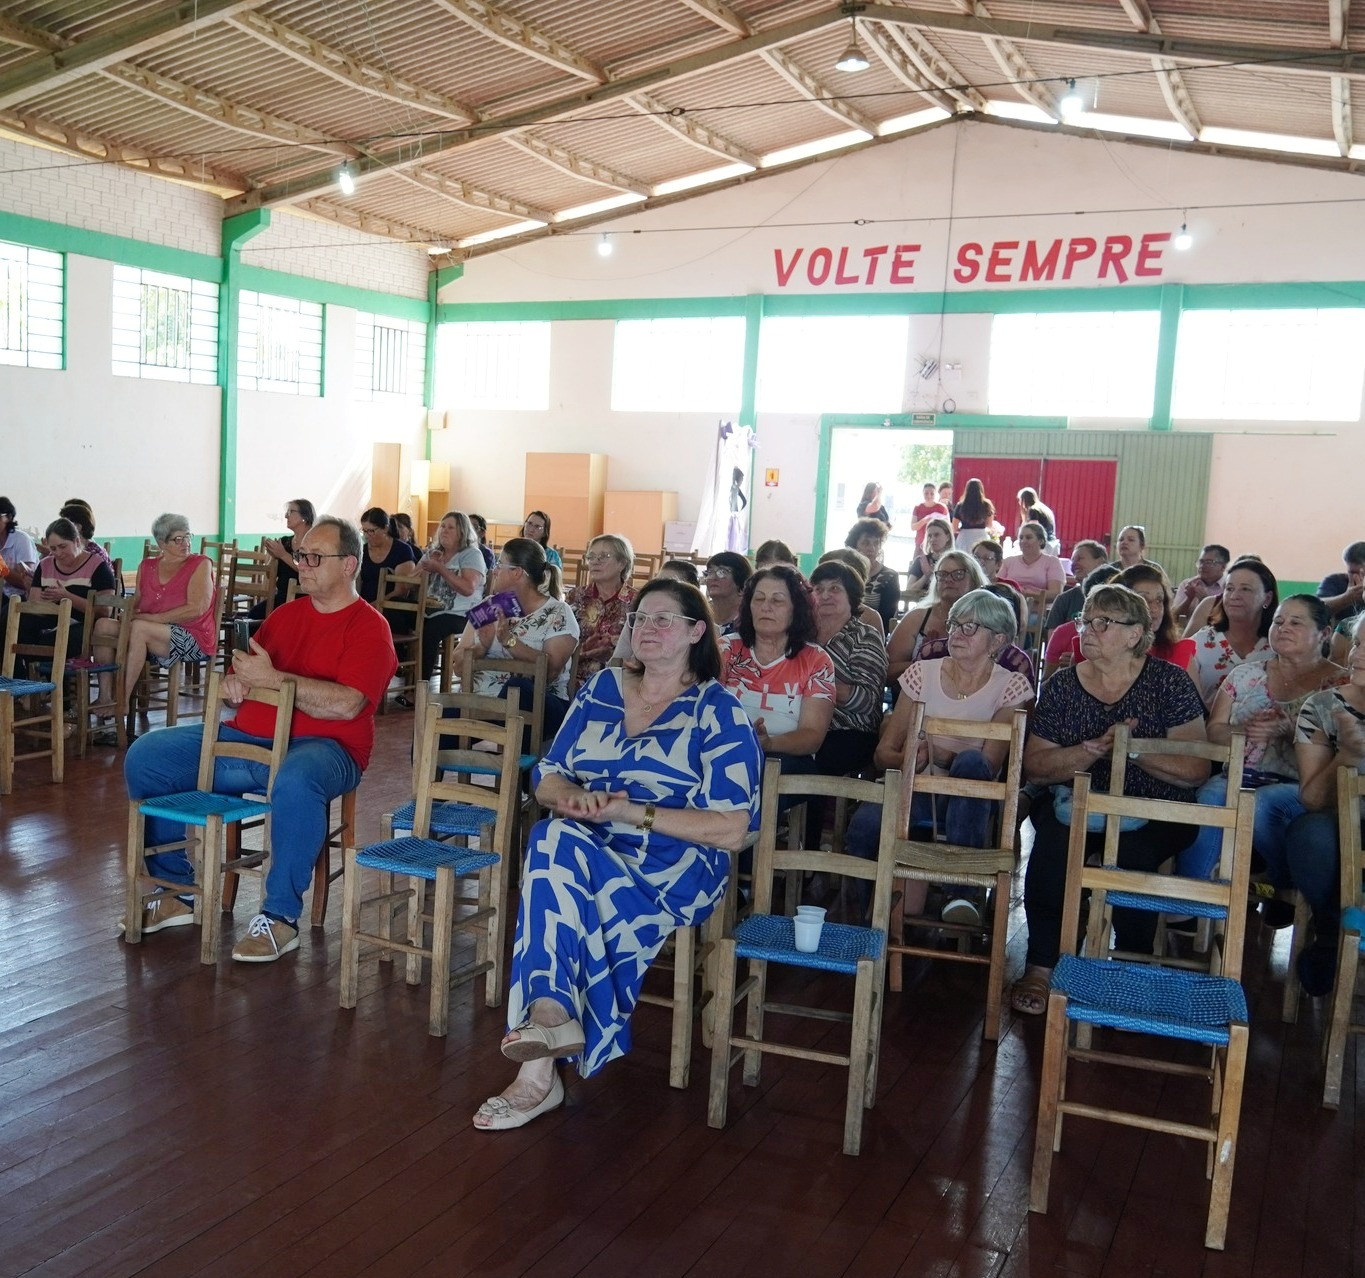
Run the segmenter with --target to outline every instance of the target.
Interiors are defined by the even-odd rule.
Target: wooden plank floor
[[[667,1014],[642,1007],[633,1052],[593,1080],[573,1082],[565,1109],[513,1134],[476,1133],[469,1116],[510,1074],[496,1047],[503,1019],[466,988],[455,996],[448,1039],[425,1034],[425,993],[369,971],[355,1013],[337,1008],[339,894],[326,931],[305,933],[301,951],[275,965],[251,967],[224,962],[201,968],[193,928],[152,936],[136,948],[117,940],[124,814],[120,755],[100,749],[52,787],[38,765],[20,764],[17,794],[0,801],[0,912],[6,951],[0,967],[0,1275],[445,1275],[850,1275],[1091,1275],[1113,1278],[1164,1275],[1337,1275],[1365,1273],[1365,1209],[1357,1222],[1356,1057],[1349,1056],[1341,1111],[1321,1110],[1318,1053],[1322,1009],[1306,1006],[1298,1025],[1282,1026],[1277,1011],[1287,941],[1253,927],[1248,969],[1254,1028],[1227,1252],[1205,1252],[1202,1145],[1072,1120],[1055,1167],[1049,1216],[1026,1212],[1042,1023],[1015,1019],[998,1048],[982,1043],[979,975],[938,964],[888,1000],[877,1106],[867,1115],[862,1157],[840,1154],[844,1074],[809,1063],[768,1060],[758,1089],[732,1087],[728,1130],[705,1126],[707,1058],[698,1042],[688,1091],[667,1087]],[[362,839],[406,787],[409,714],[379,720],[380,748],[360,794]],[[1181,1081],[1124,1079],[1125,1094],[1173,1116],[1197,1114],[1202,1095]],[[246,884],[236,921],[242,927],[256,900]],[[797,1030],[813,1040],[839,1029],[814,1025]]]

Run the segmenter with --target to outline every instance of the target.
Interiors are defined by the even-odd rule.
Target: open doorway
[[[825,548],[841,546],[851,525],[858,517],[857,508],[868,482],[882,484],[882,499],[893,521],[884,561],[900,570],[908,566],[913,554],[912,510],[923,500],[923,484],[949,482],[952,477],[953,434],[952,430],[846,426],[835,426],[831,430],[829,471],[825,477],[828,492],[823,544]]]

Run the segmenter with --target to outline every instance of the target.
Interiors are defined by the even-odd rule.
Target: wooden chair
[[[629,584],[637,590],[657,575],[663,561],[663,556],[658,554],[635,553],[631,579]]]
[[[396,692],[416,701],[421,680],[421,648],[429,578],[425,574],[418,578],[399,576],[391,569],[381,569],[374,606],[387,616],[396,615],[412,617],[413,627],[410,632],[393,634],[393,641],[398,657],[397,674],[401,683]],[[379,713],[387,713],[388,693],[380,700]]]
[[[903,954],[987,966],[987,1005],[982,1034],[989,1040],[999,1040],[1003,1026],[1006,952],[1012,877],[1017,863],[1017,817],[1027,713],[1017,709],[1008,724],[925,717],[923,703],[914,704],[902,772],[905,790],[896,841],[894,879],[904,881],[959,884],[994,893],[992,916],[988,926],[945,923],[935,915],[904,916],[899,900],[892,908],[889,926],[889,969],[891,990],[901,990]],[[912,838],[908,826],[912,794],[988,800],[998,803],[994,844],[981,849],[948,843],[937,831],[928,840]],[[998,781],[979,781],[915,771],[915,758],[921,731],[930,739],[948,737],[1007,742],[1008,752]],[[905,944],[904,924],[958,936],[962,944],[956,949],[937,949],[930,943]],[[970,949],[971,938],[985,935],[988,949],[983,955]]]
[[[88,617],[83,634],[82,652],[76,662],[68,660],[67,671],[72,680],[77,729],[77,756],[84,759],[89,749],[91,719],[103,716],[110,717],[114,723],[119,749],[127,748],[127,721],[124,709],[126,705],[127,651],[132,614],[132,598],[113,592],[98,592],[90,597],[93,603],[109,612],[117,620],[118,628],[113,647],[113,661],[101,662],[94,652],[94,620]],[[111,696],[107,700],[99,696],[100,676],[110,680]]]
[[[69,599],[56,604],[12,598],[8,604],[3,657],[0,667],[0,796],[12,793],[15,762],[26,759],[50,757],[52,783],[63,782],[65,753],[64,678],[54,672],[50,679],[32,679],[17,671],[19,659],[43,664],[50,673],[65,669],[72,606]],[[23,618],[51,619],[54,631],[51,643],[21,642],[20,631]],[[42,742],[39,748],[19,750],[18,739],[20,735]],[[21,697],[29,702],[27,709],[19,705]]]
[[[124,936],[128,943],[140,943],[143,902],[158,891],[195,895],[195,911],[201,928],[200,960],[207,965],[217,961],[224,875],[259,872],[268,854],[268,838],[259,851],[229,857],[225,832],[228,826],[269,817],[272,786],[288,748],[296,682],[285,678],[279,690],[253,689],[251,698],[276,707],[275,731],[269,748],[245,742],[218,740],[224,705],[219,694],[221,675],[211,670],[206,691],[210,708],[206,711],[196,790],[129,801]],[[247,760],[267,767],[265,798],[215,793],[212,788],[216,763],[219,758]],[[145,855],[184,848],[196,864],[195,883],[186,885],[148,875]],[[145,843],[145,817],[156,816],[186,825],[184,838],[148,848]]]
[[[463,716],[447,720],[427,707],[418,759],[418,783],[410,835],[380,842],[361,850],[346,848],[343,896],[341,1007],[355,1008],[360,959],[386,950],[407,955],[406,983],[420,984],[422,959],[432,963],[428,1033],[443,1037],[448,1029],[450,987],[485,974],[485,1004],[494,1008],[502,1003],[504,938],[508,896],[508,865],[518,781],[517,751],[522,729],[521,717],[511,713],[503,724]],[[453,933],[457,927],[475,932],[474,960],[452,975],[450,969]],[[479,893],[468,914],[456,917],[455,880],[473,877]],[[386,876],[376,897],[361,898],[361,867],[371,867]],[[493,746],[497,753],[440,749],[443,734]],[[491,788],[460,777],[496,758],[499,765]],[[390,932],[394,903],[407,902],[406,939],[395,939]],[[361,931],[361,911],[365,905],[378,905],[379,921],[375,931]],[[425,912],[425,883],[434,882],[434,909]],[[406,876],[409,887],[394,892],[390,875]],[[479,838],[479,851],[448,840]]]
[[[267,552],[239,550],[233,554],[223,618],[224,641],[230,644],[232,640],[231,626],[238,620],[247,618],[254,606],[262,605],[266,616],[272,611],[275,603],[279,561]]]
[[[1241,791],[1234,808],[1093,793],[1087,773],[1076,774],[1061,941],[1062,955],[1053,972],[1049,997],[1029,1210],[1046,1213],[1053,1153],[1060,1150],[1063,1119],[1069,1114],[1201,1140],[1209,1145],[1206,1174],[1213,1178],[1204,1245],[1219,1250],[1224,1246],[1248,1043],[1247,1006],[1240,982],[1255,800],[1253,792]],[[1216,917],[1222,929],[1214,975],[1129,962],[1110,956],[1107,929],[1090,928],[1083,955],[1076,952],[1083,892],[1090,891],[1090,919],[1104,918],[1108,906],[1206,912]],[[1211,1085],[1210,1121],[1196,1124],[1077,1100],[1067,1075],[1070,1061],[1139,1068],[1165,1076],[1200,1078]],[[1199,880],[1120,869],[1114,864],[1121,816],[1212,826],[1228,833],[1217,880]],[[1211,1050],[1206,1064],[1195,1064],[1138,1054],[1144,1045],[1137,1034],[1201,1043]],[[1132,1031],[1112,1046],[1132,1046],[1133,1051],[1094,1050],[1071,1040],[1081,1026]],[[1104,865],[1086,865],[1086,824],[1091,812],[1106,817]]]
[[[1340,901],[1343,914],[1339,936],[1337,969],[1323,1051],[1324,1061],[1323,1106],[1334,1109],[1339,1107],[1345,1050],[1351,1036],[1365,1032],[1365,1024],[1352,1018],[1360,962],[1365,945],[1361,916],[1362,894],[1361,804],[1365,794],[1365,775],[1345,766],[1337,769],[1336,791],[1340,865]]]
[[[860,1153],[863,1109],[874,1104],[892,874],[901,782],[899,770],[888,771],[884,785],[853,778],[808,775],[783,777],[776,761],[768,761],[764,776],[761,823],[753,873],[753,912],[717,942],[715,966],[716,993],[707,1123],[715,1129],[725,1126],[731,1066],[742,1058],[744,1084],[758,1085],[762,1052],[842,1066],[848,1070],[843,1146],[846,1155]],[[778,806],[782,795],[838,797],[883,804],[877,860],[817,850],[777,848]],[[799,874],[809,869],[873,883],[871,928],[826,922],[816,954],[796,950],[792,918],[772,914],[774,873]],[[767,1000],[767,964],[773,962],[854,977],[853,1011],[774,1003]],[[851,1022],[848,1052],[833,1052],[765,1038],[765,1016],[772,1013]],[[733,1033],[734,1006],[747,1000],[744,1034]],[[747,958],[750,972],[742,985],[737,985],[737,962]]]
[[[200,553],[221,564],[224,558],[237,553],[238,547],[236,538],[215,540],[204,536],[201,540]]]

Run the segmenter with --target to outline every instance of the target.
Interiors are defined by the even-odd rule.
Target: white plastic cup
[[[814,953],[818,951],[824,920],[805,915],[798,915],[794,920],[795,944],[797,951],[805,953]]]
[[[813,905],[798,905],[796,911],[796,917],[803,917],[812,918],[822,922],[826,919],[826,908]]]

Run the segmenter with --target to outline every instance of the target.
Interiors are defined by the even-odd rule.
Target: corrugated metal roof
[[[353,211],[428,229],[448,242],[518,223],[526,208],[552,215],[609,197],[626,184],[652,189],[741,157],[751,160],[844,133],[858,120],[871,128],[936,102],[951,108],[988,99],[1025,104],[1033,80],[1044,103],[1056,100],[1073,77],[1093,110],[1169,124],[1174,119],[1144,35],[1119,0],[987,0],[966,14],[961,0],[916,0],[917,27],[900,22],[891,6],[874,4],[857,27],[871,65],[855,75],[833,68],[852,32],[837,0],[491,0],[277,0],[169,10],[164,0],[13,0],[0,11],[0,128],[6,113],[163,158],[195,158],[244,193],[224,210],[326,199]],[[1332,87],[1341,47],[1365,41],[1365,5],[1357,5],[1337,32],[1322,0],[1147,0],[1155,31],[1176,44],[1178,79],[1200,123],[1336,144]],[[1360,65],[1348,116],[1354,131],[1365,127],[1365,67]],[[336,174],[349,155],[363,179],[354,197],[339,196]],[[451,189],[469,189],[490,206],[473,208],[449,197]]]

